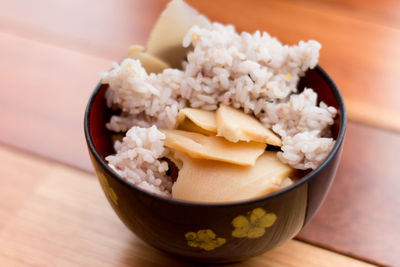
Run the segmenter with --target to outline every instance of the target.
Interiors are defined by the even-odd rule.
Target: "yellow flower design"
[[[232,232],[232,236],[238,238],[242,238],[246,237],[251,238],[257,238],[262,236],[265,232],[265,228],[272,226],[278,217],[273,213],[267,213],[264,209],[260,208],[256,208],[249,212],[247,216],[240,215],[236,217],[232,220],[232,225],[236,228]]]
[[[198,247],[207,251],[210,251],[215,249],[216,248],[221,246],[226,243],[226,239],[224,238],[216,237],[216,235],[213,231],[209,229],[204,229],[206,230],[200,230],[196,232],[198,233],[192,232],[188,232],[184,235],[190,247]]]
[[[118,205],[118,198],[115,192],[111,186],[110,186],[108,181],[104,174],[102,173],[98,173],[98,176],[104,189],[105,193],[112,201],[115,205]]]

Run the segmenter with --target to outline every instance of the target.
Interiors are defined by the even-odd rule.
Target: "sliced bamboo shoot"
[[[215,111],[208,111],[199,109],[189,108],[185,108],[180,110],[178,116],[178,120],[179,128],[185,130],[201,133],[207,135],[214,135],[217,131]]]
[[[280,189],[282,182],[295,171],[288,165],[281,163],[276,155],[276,152],[266,151],[257,159],[256,164],[252,167],[246,167],[218,161],[199,159],[194,159],[182,153],[176,152],[173,156],[183,163],[178,175],[178,177],[172,188],[172,197],[181,200],[197,202],[209,202],[213,203],[220,202],[229,202],[250,199],[266,195]]]
[[[166,137],[164,145],[169,148],[186,153],[190,157],[202,159],[210,159],[218,161],[222,161],[245,166],[250,166],[254,165],[258,157],[264,152],[266,145],[261,143],[253,142],[243,142],[233,143],[228,141],[221,137],[213,136],[207,136],[197,133],[178,130],[162,130]]]
[[[216,113],[216,120],[217,126],[218,136],[222,136],[226,139],[232,142],[245,141],[252,141],[265,143],[270,144],[276,146],[281,146],[282,144],[280,138],[270,130],[263,126],[257,119],[252,116],[230,106],[221,105]]]
[[[150,35],[146,48],[146,52],[166,62],[174,68],[181,68],[181,63],[186,57],[189,48],[185,48],[182,46],[182,42],[185,35],[192,26],[197,25],[200,27],[209,28],[211,27],[211,23],[205,16],[201,15],[194,9],[181,0],[172,0],[167,6],[160,16]]]
[[[143,47],[139,45],[133,45],[129,48],[128,53],[128,57],[134,59],[139,59],[142,65],[145,69],[147,73],[160,73],[165,69],[170,67],[169,65],[160,59],[156,57],[145,52],[144,51],[144,47]]]

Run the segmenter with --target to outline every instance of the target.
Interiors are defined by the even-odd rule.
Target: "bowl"
[[[85,135],[92,163],[103,190],[110,204],[123,223],[140,238],[149,244],[163,251],[194,261],[218,263],[240,261],[263,253],[294,237],[313,217],[323,202],[334,178],[340,158],[346,127],[346,113],[343,99],[335,83],[321,67],[308,70],[299,83],[299,90],[305,87],[312,87],[318,94],[319,100],[337,108],[338,112],[332,127],[332,134],[337,141],[325,161],[316,169],[308,173],[296,183],[282,190],[260,198],[225,204],[211,204],[193,203],[164,198],[144,191],[127,182],[114,172],[107,164],[104,157],[114,153],[110,132],[104,127],[112,112],[106,107],[105,92],[108,86],[99,83],[91,96],[85,113],[84,124]]]

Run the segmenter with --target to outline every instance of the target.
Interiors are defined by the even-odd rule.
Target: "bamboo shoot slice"
[[[280,189],[283,181],[294,172],[293,168],[279,161],[276,155],[276,152],[266,151],[257,160],[255,165],[251,167],[246,167],[218,161],[199,159],[194,159],[182,153],[175,153],[173,156],[182,162],[182,166],[179,172],[178,177],[172,188],[172,197],[176,199],[195,202],[205,202],[214,203],[238,201],[264,196]]]
[[[258,157],[264,152],[266,145],[261,143],[253,142],[243,142],[233,143],[228,141],[221,137],[213,136],[207,136],[197,133],[178,130],[162,130],[166,137],[164,144],[165,146],[174,150],[181,151],[194,158],[205,159],[210,159],[218,161],[222,161],[245,166],[250,166],[254,165]]]
[[[194,9],[181,0],[172,0],[167,6],[160,16],[150,35],[146,48],[146,52],[166,62],[174,68],[181,68],[181,63],[186,57],[189,48],[184,48],[182,45],[183,38],[191,27],[195,25],[205,28],[211,28],[211,23],[205,16],[201,15]]]

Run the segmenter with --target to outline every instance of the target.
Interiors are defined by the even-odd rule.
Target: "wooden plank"
[[[356,18],[362,20],[393,27],[400,28],[400,14],[398,11],[400,8],[400,2],[396,0],[383,0],[379,1],[373,0],[327,0],[323,1],[315,0],[285,0],[296,4],[313,8],[323,9],[329,12],[333,12]]]
[[[12,35],[0,33],[0,68],[2,84],[0,91],[0,141],[16,147],[58,160],[83,168],[90,165],[83,132],[83,119],[86,103],[99,78],[99,72],[106,69],[111,65],[111,61],[98,58],[61,48],[29,40]]]
[[[300,234],[302,240],[344,253],[366,259],[381,265],[400,266],[400,247],[398,243],[400,232],[398,228],[400,224],[400,199],[399,195],[400,187],[399,177],[400,177],[398,154],[400,150],[400,135],[359,124],[350,123],[347,131],[342,158],[336,178],[325,203],[312,221]]]
[[[1,181],[8,181],[0,185],[0,194],[1,198],[0,205],[0,230],[5,226],[12,216],[14,216],[23,204],[25,197],[33,192],[40,181],[42,181],[42,177],[48,172],[51,166],[38,159],[34,161],[28,157],[20,157],[20,153],[12,153],[8,150],[0,149],[0,159],[2,167],[2,177]],[[22,176],[20,170],[23,169],[25,174],[26,173],[32,174]],[[6,201],[11,199],[13,201]]]
[[[10,195],[6,198],[0,198],[0,211],[6,210],[15,201],[21,202],[20,206],[4,220],[4,224],[0,229],[0,266],[203,266],[197,264],[185,262],[154,249],[143,242],[129,232],[118,219],[107,202],[96,179],[91,175],[51,162],[47,162],[0,146],[0,169],[5,171],[7,177],[2,183],[16,191],[23,190],[27,193],[22,196]],[[244,262],[228,266],[372,266],[366,263],[301,242],[292,240],[267,253]],[[22,178],[39,182],[33,189],[29,183],[15,185],[13,180]],[[32,172],[32,168],[37,168],[40,172]]]
[[[43,41],[89,54],[118,61],[126,56],[128,46],[132,44],[144,44],[157,17],[168,1],[161,1],[121,0],[117,1],[101,0],[82,1],[78,0],[61,1],[43,0],[34,1],[16,0],[3,0],[0,12],[0,31],[10,32],[31,39]]]

